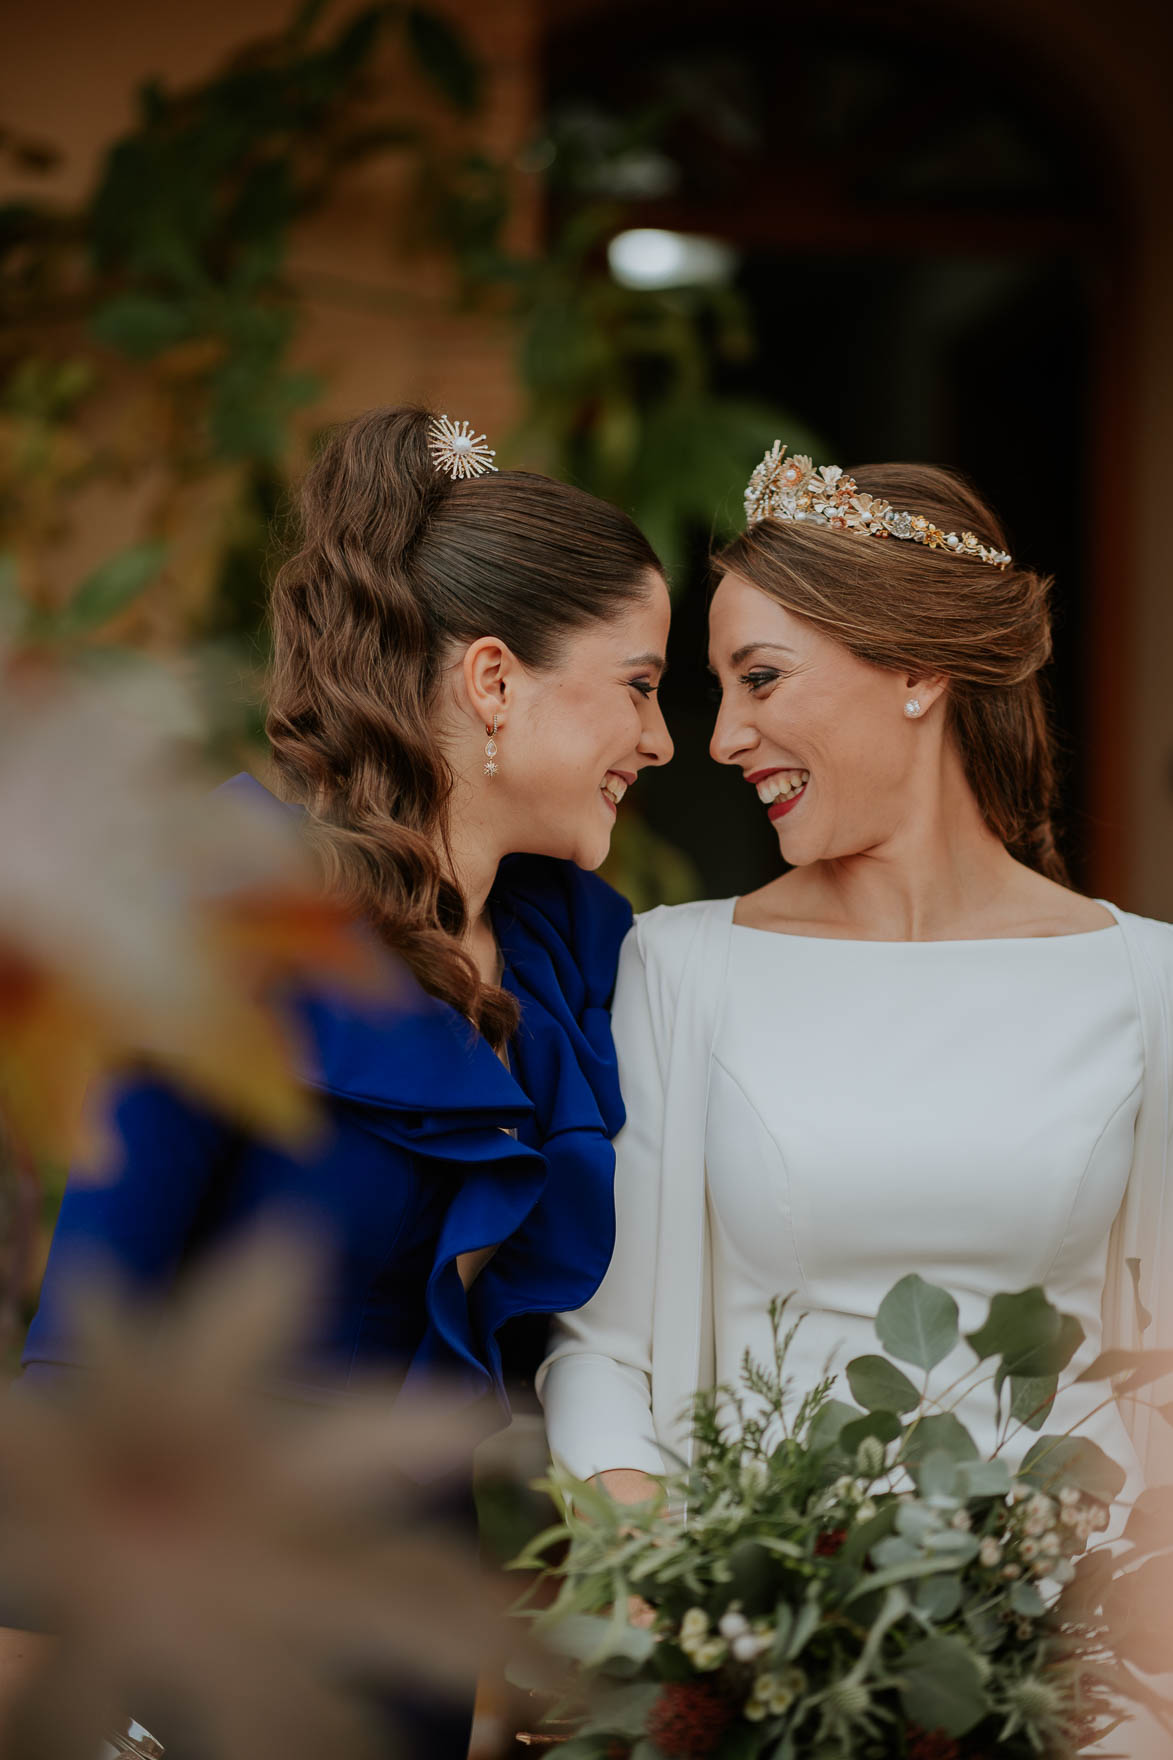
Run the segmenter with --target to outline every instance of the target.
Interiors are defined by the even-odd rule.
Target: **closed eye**
[[[630,679],[628,683],[644,697],[649,698],[657,693],[658,686],[647,679]]]
[[[762,668],[753,670],[739,676],[739,683],[746,687],[751,693],[777,681],[781,675],[776,669]]]

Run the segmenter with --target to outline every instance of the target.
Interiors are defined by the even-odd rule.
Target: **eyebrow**
[[[758,641],[746,644],[736,650],[730,657],[730,665],[736,666],[742,663],[753,653],[759,651],[771,651],[788,655],[793,658],[798,658],[794,651],[783,645],[769,642]],[[707,666],[709,671],[715,673],[716,669],[711,663]]]
[[[622,662],[623,668],[632,668],[640,666],[647,666],[658,670],[662,676],[668,669],[668,662],[663,655],[653,652],[648,652],[630,658]]]

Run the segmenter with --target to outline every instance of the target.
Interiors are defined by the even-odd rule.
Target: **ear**
[[[510,648],[498,638],[484,637],[477,640],[466,651],[461,664],[461,673],[469,711],[486,727],[491,726],[496,716],[499,726],[504,727],[519,663]]]
[[[934,703],[946,693],[949,681],[945,675],[933,674],[904,673],[899,675],[902,700],[906,698],[914,698],[920,703],[921,719]]]

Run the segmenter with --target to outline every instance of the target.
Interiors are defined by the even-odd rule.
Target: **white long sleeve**
[[[629,934],[621,951],[613,1013],[613,1027],[628,1120],[616,1139],[616,1244],[609,1270],[594,1297],[582,1309],[556,1317],[551,1334],[552,1348],[537,1378],[552,1454],[581,1479],[609,1469],[626,1468],[659,1474],[667,1468],[656,1442],[651,1402],[653,1312],[660,1227],[665,1072],[655,1027],[646,966],[637,925]]]

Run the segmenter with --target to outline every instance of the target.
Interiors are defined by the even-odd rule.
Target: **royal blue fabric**
[[[614,1237],[612,1137],[624,1120],[608,1014],[620,943],[631,921],[630,907],[609,886],[569,864],[524,855],[503,862],[490,903],[505,962],[504,982],[522,1005],[509,1068],[451,1007],[428,996],[372,943],[372,958],[386,963],[391,991],[376,1004],[319,991],[295,999],[307,1047],[305,1079],[322,1094],[327,1123],[321,1137],[299,1157],[241,1134],[159,1080],[126,1082],[112,1101],[112,1122],[123,1149],[121,1172],[110,1184],[69,1180],[24,1358],[26,1380],[50,1380],[78,1365],[63,1295],[79,1261],[101,1254],[141,1289],[162,1289],[215,1242],[271,1213],[298,1218],[329,1244],[333,1273],[311,1322],[305,1377],[344,1381],[356,1368],[398,1366],[409,1383],[439,1371],[459,1379],[470,1396],[502,1385],[500,1333],[510,1319],[579,1307],[595,1291],[609,1263]],[[497,1250],[466,1296],[457,1272],[457,1255],[496,1244]],[[278,805],[253,779],[241,776],[227,786],[265,810]]]

